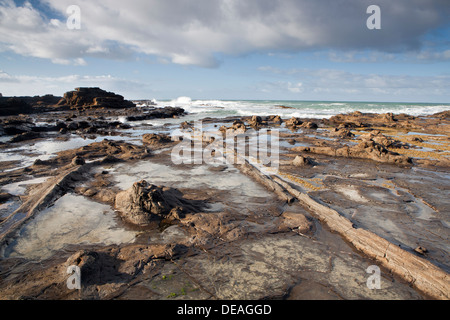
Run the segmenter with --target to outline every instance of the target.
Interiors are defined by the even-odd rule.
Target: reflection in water
[[[4,252],[4,257],[19,257],[42,260],[49,257],[56,251],[62,249],[67,245],[90,244],[102,244],[107,245],[125,243],[132,243],[136,236],[135,232],[128,231],[117,227],[114,211],[107,205],[100,204],[92,201],[82,196],[71,194],[67,194],[61,198],[51,207],[40,213],[30,222],[25,225],[19,232],[18,236]]]

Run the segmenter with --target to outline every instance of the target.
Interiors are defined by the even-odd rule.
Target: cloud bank
[[[67,8],[75,2],[71,0],[44,0],[34,6],[27,1],[20,5],[11,0],[0,0],[0,51],[10,51],[22,55],[48,59],[61,64],[86,64],[85,58],[96,57],[112,59],[128,59],[136,54],[152,55],[175,64],[214,67],[219,64],[217,54],[242,55],[254,53],[293,52],[328,49],[357,51],[370,49],[388,53],[411,51],[424,48],[424,35],[447,24],[450,11],[448,0],[360,0],[313,1],[309,0],[172,0],[168,1],[152,0],[135,0],[131,3],[115,0],[92,1],[88,0],[75,1],[81,11],[81,30],[69,30],[66,25]],[[368,6],[375,2],[382,8],[382,30],[372,31],[367,29],[366,22],[369,16],[366,12]],[[448,52],[425,51],[426,56],[448,58]]]
[[[103,89],[121,94],[129,94],[138,93],[142,91],[152,93],[152,90],[149,85],[138,81],[125,79],[113,76],[108,74],[96,76],[83,76],[74,74],[65,76],[54,76],[56,77],[47,76],[12,75],[0,69],[0,86],[2,93],[6,92],[8,96],[23,96],[24,94],[32,96],[46,94],[53,94],[57,96],[62,96],[66,91],[70,91],[79,86],[88,87],[96,87],[100,82]]]
[[[260,83],[255,89],[261,92],[286,94],[291,93],[302,93],[304,97],[315,99],[325,96],[351,97],[354,99],[363,99],[368,98],[376,100],[387,96],[396,101],[408,101],[421,100],[421,97],[427,96],[436,98],[435,103],[441,99],[450,99],[450,93],[448,89],[450,86],[450,75],[421,76],[399,75],[365,74],[332,69],[282,69],[269,66],[263,66],[257,69],[264,73],[283,77],[283,80],[271,81],[267,81]]]

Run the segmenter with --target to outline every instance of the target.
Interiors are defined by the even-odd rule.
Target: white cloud
[[[446,49],[448,50],[437,51],[433,51],[429,50],[423,51],[417,54],[417,59],[420,61],[450,61],[450,49]]]
[[[196,65],[206,67],[217,67],[216,53],[238,55],[261,51],[274,54],[313,49],[359,50],[372,49],[387,51],[418,49],[421,45],[421,36],[446,22],[450,11],[450,7],[444,1],[436,0],[423,1],[419,0],[378,0],[377,4],[382,8],[383,30],[368,31],[364,23],[368,17],[365,10],[374,1],[364,0],[320,1],[298,0],[198,0],[194,1],[182,0],[136,0],[131,3],[115,0],[105,0],[101,1],[81,0],[76,1],[81,10],[81,30],[68,30],[64,19],[50,19],[27,2],[22,6],[16,6],[12,0],[3,0],[0,4],[0,41],[2,50],[9,50],[22,55],[50,59],[57,63],[80,63],[78,59],[92,56],[110,58],[128,58],[134,53],[142,53],[157,56],[164,61],[185,65]],[[73,4],[73,0],[46,0],[41,2],[65,17],[67,7]]]
[[[301,82],[294,84],[288,82],[288,86],[287,88],[290,92],[295,93],[300,93],[303,91],[303,87],[302,89],[303,84]]]
[[[296,98],[313,99],[342,99],[347,100],[366,99],[372,99],[380,101],[394,100],[403,101],[423,100],[423,97],[427,97],[431,100],[436,101],[450,101],[450,75],[424,76],[397,75],[379,74],[362,74],[333,69],[320,69],[316,70],[308,69],[286,69],[272,68],[269,66],[259,67],[260,71],[285,77],[286,81],[277,81],[260,83],[259,87],[263,93],[281,93],[283,88],[291,93],[302,93]],[[297,82],[297,86],[292,84]]]

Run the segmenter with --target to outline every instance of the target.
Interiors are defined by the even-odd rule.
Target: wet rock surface
[[[245,133],[247,130],[246,124],[241,120],[235,120],[232,125],[231,127],[222,126],[220,129],[220,131],[224,134],[233,134],[231,135],[241,134]]]
[[[107,108],[118,109],[134,107],[136,106],[130,101],[125,100],[124,97],[111,92],[108,92],[99,88],[76,88],[74,91],[66,92],[63,98],[58,103],[58,105],[63,106],[68,106],[75,109],[82,108]]]
[[[163,108],[151,108],[145,113],[137,115],[127,115],[126,120],[130,122],[134,122],[154,119],[175,118],[176,118],[185,114],[185,110],[183,108],[175,107],[167,107]]]
[[[317,154],[321,154],[339,157],[354,158],[367,159],[394,164],[405,165],[411,164],[411,160],[410,158],[388,150],[382,145],[372,140],[368,141],[364,141],[355,146],[350,147],[346,146],[341,148],[325,147],[299,147],[293,148],[294,151]]]
[[[294,117],[285,122],[285,123],[287,127],[293,130],[296,130],[300,128],[303,123],[300,119]]]
[[[0,147],[3,154],[0,176],[1,299],[353,299],[422,299],[430,297],[411,285],[407,277],[393,276],[389,270],[382,269],[382,290],[368,290],[366,269],[379,261],[353,248],[340,234],[330,232],[324,221],[294,198],[277,191],[239,166],[229,164],[213,165],[173,164],[170,151],[180,142],[170,140],[167,133],[180,127],[183,119],[156,128],[139,122],[160,117],[174,119],[185,112],[178,109],[101,109],[107,100],[86,100],[82,106],[95,105],[99,108],[72,111],[62,110],[56,122],[53,115],[39,114],[36,120],[24,116],[2,118],[0,130],[8,139]],[[376,115],[354,113],[322,120],[300,119],[282,119],[276,116],[218,120],[210,119],[204,123],[216,124],[215,131],[242,134],[253,128],[271,127],[280,129],[280,166],[274,178],[278,178],[295,190],[334,210],[350,224],[349,233],[367,230],[388,241],[392,246],[421,258],[448,273],[449,203],[445,195],[449,186],[448,134],[450,126],[445,113],[430,118],[388,114]],[[81,290],[69,290],[67,268],[77,266],[81,271]],[[48,154],[39,153],[49,145],[53,147]],[[74,233],[83,242],[78,242],[68,235]],[[123,119],[138,123],[131,127]],[[83,220],[73,225],[73,219]],[[53,245],[43,245],[42,239]]]
[[[146,134],[142,137],[144,145],[145,144],[155,146],[164,145],[172,142],[172,140],[170,136],[163,134]]]

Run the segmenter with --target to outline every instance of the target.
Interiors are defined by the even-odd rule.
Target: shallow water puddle
[[[248,177],[244,175],[237,169],[231,166],[225,166],[223,171],[212,171],[210,166],[204,165],[194,166],[187,168],[183,167],[169,166],[149,161],[142,161],[132,167],[128,165],[119,165],[115,167],[113,175],[118,187],[124,190],[128,189],[136,182],[140,180],[146,180],[150,183],[157,185],[162,185],[177,188],[211,188],[225,191],[232,192],[234,196],[249,197],[259,197],[272,196],[264,188],[253,181]]]
[[[24,195],[28,186],[34,184],[40,184],[45,182],[48,178],[49,177],[41,177],[39,178],[35,178],[30,180],[13,183],[6,185],[2,186],[0,189],[2,192],[6,192],[10,194],[15,196],[19,196]]]
[[[44,160],[48,160],[54,157],[59,152],[75,149],[97,142],[101,142],[106,139],[116,141],[123,140],[127,137],[117,136],[98,136],[93,139],[85,138],[73,135],[66,140],[60,140],[51,138],[34,143],[27,143],[19,147],[5,150],[0,153],[0,161],[19,161],[22,163],[12,170],[32,165],[36,159]],[[133,140],[128,142],[133,143]]]
[[[371,231],[391,242],[413,250],[418,246],[422,246],[428,249],[427,259],[447,270],[449,269],[447,256],[450,249],[447,241],[449,233],[447,222],[449,216],[444,212],[437,212],[430,207],[420,198],[411,193],[407,188],[403,188],[389,180],[378,178],[374,180],[365,180],[365,186],[349,189],[343,192],[340,186],[335,188],[336,196],[327,198],[323,195],[332,206],[358,226]],[[339,195],[346,195],[344,199]],[[367,201],[362,201],[362,197]]]
[[[92,139],[88,138],[84,138],[77,136],[71,136],[68,140],[64,141],[58,140],[57,139],[41,141],[35,144],[30,146],[32,151],[42,153],[47,156],[54,155],[59,152],[75,149],[97,142],[101,142],[105,139],[115,141],[124,140],[125,138],[121,136],[97,136]]]
[[[3,252],[3,257],[18,257],[36,260],[42,260],[50,257],[57,251],[63,249],[68,245],[93,244],[99,244],[108,245],[134,242],[136,236],[136,232],[128,231],[118,227],[116,220],[116,215],[110,206],[97,203],[90,200],[82,196],[71,194],[67,194],[61,198],[51,207],[43,211],[21,229],[16,239]]]
[[[342,185],[337,187],[337,191],[347,197],[349,200],[362,203],[367,203],[368,201],[365,197],[361,195],[358,189],[354,186],[346,186]]]
[[[383,274],[380,290],[370,290],[366,285],[368,275],[366,269],[371,263],[346,248],[344,242],[332,235],[333,244],[328,244],[305,237],[289,237],[281,235],[272,235],[258,239],[244,240],[237,246],[229,248],[219,248],[210,255],[197,256],[193,258],[186,258],[183,267],[194,278],[219,299],[256,299],[286,296],[289,287],[293,284],[302,285],[309,280],[320,284],[336,294],[339,299],[418,299],[419,295],[414,290]],[[306,299],[312,299],[316,298],[313,293],[306,293]]]
[[[406,194],[410,195],[411,199],[411,204],[415,207],[414,210],[410,210],[410,214],[417,219],[429,221],[436,220],[439,218],[435,211],[423,202],[423,200],[411,194],[409,190],[398,186],[391,183],[391,181],[379,178],[374,181],[374,185],[378,185],[383,187],[390,191],[389,193],[397,197],[401,194]],[[383,202],[389,201],[386,198],[386,193],[372,192],[371,191],[370,196]],[[420,223],[417,220],[416,223]]]

